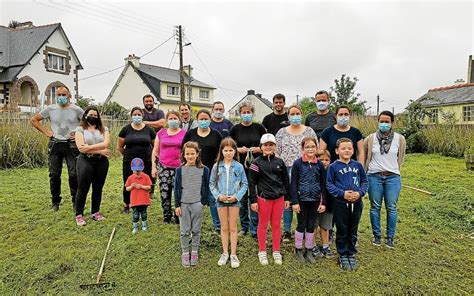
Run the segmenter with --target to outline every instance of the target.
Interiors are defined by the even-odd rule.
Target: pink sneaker
[[[84,226],[86,223],[82,215],[77,215],[75,220],[76,220],[77,227],[78,226]]]
[[[101,221],[105,220],[105,217],[99,212],[95,212],[97,213],[92,214],[91,217],[93,220],[97,221]]]
[[[190,265],[193,266],[194,266],[198,264],[199,260],[198,252],[194,251],[191,252],[191,256]]]

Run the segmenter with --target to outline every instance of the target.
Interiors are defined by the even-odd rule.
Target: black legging
[[[129,176],[133,174],[133,172],[131,169],[131,161],[123,161],[123,190],[123,200],[124,204],[129,205],[130,203],[130,192],[126,191],[125,186],[125,184]],[[151,180],[151,173],[152,165],[151,161],[144,161],[144,168],[143,172],[148,175]],[[151,189],[150,192],[152,192]]]
[[[303,201],[299,202],[300,209],[300,213],[297,214],[297,226],[296,231],[302,233],[306,232],[311,234],[314,230],[315,223],[317,216],[318,212],[317,211],[319,203],[317,202]]]

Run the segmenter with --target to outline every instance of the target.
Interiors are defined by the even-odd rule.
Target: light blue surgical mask
[[[176,119],[169,119],[168,122],[168,126],[171,128],[178,128],[179,126],[180,121]]]
[[[206,129],[209,128],[210,124],[210,120],[198,120],[198,127],[202,129]]]
[[[326,110],[329,104],[328,102],[324,101],[319,101],[321,102],[316,102],[317,109],[321,111],[322,111]]]
[[[67,96],[57,96],[56,99],[56,101],[58,105],[62,105],[63,106],[67,104],[68,102]]]
[[[350,120],[349,116],[339,116],[338,118],[337,116],[337,121],[338,125],[345,127],[349,125]]]
[[[292,125],[300,125],[302,121],[302,119],[301,115],[292,115],[294,116],[289,116],[289,120]]]
[[[379,130],[383,133],[389,132],[391,129],[391,123],[379,123]]]
[[[133,115],[132,118],[132,122],[135,124],[141,124],[142,122],[142,116],[140,115]]]
[[[224,116],[223,112],[218,111],[214,111],[216,112],[213,112],[213,117],[218,118],[216,119],[220,119],[224,117]]]
[[[247,122],[247,123],[252,121],[253,117],[253,114],[241,114],[241,116],[240,116],[242,120],[242,121]]]

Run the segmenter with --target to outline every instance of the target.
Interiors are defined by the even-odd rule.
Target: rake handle
[[[111,234],[106,248],[102,262],[100,267],[99,272],[97,276],[96,283],[97,284],[99,283],[102,275],[105,264],[106,257],[111,244],[111,242],[115,233],[116,229],[116,227],[114,227]]]
[[[424,190],[414,187],[406,185],[402,185],[402,187],[408,188],[416,191],[424,193],[430,195],[434,196],[435,194],[431,192]]]

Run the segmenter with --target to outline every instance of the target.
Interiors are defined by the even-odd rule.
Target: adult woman
[[[246,175],[248,179],[249,168],[251,160],[261,154],[260,143],[261,136],[266,133],[265,127],[259,123],[255,123],[252,121],[255,110],[254,106],[249,102],[244,101],[239,107],[240,116],[242,121],[231,128],[230,135],[237,144],[239,155],[239,160],[242,165],[244,165]],[[256,212],[250,210],[249,200],[247,192],[241,200],[240,217],[241,228],[240,235],[245,235],[248,231],[253,238],[257,238],[257,234],[258,216]]]
[[[316,134],[312,128],[302,124],[302,117],[303,113],[300,107],[296,105],[293,105],[288,108],[288,116],[290,125],[279,130],[276,135],[277,148],[276,149],[276,155],[284,161],[288,169],[288,173],[290,174],[293,162],[301,156],[301,141],[306,137],[312,137],[317,139]],[[293,211],[291,207],[284,209],[283,218],[284,227],[283,232],[283,242],[289,242],[291,238],[291,226],[293,218]]]
[[[210,169],[211,169],[216,160],[216,157],[219,151],[220,143],[222,139],[221,135],[216,131],[210,128],[211,116],[210,111],[203,109],[198,111],[196,118],[198,123],[198,127],[188,131],[183,138],[182,145],[189,141],[197,142],[201,151],[201,160],[204,165]],[[214,197],[209,193],[209,204],[211,215],[213,222],[213,227],[216,232],[220,234],[220,223]]]
[[[139,107],[133,107],[131,111],[131,116],[132,122],[123,127],[118,136],[118,148],[123,157],[123,180],[124,184],[129,176],[133,173],[130,166],[133,158],[140,157],[144,162],[144,168],[143,172],[150,176],[152,167],[151,156],[156,135],[153,129],[147,126],[143,122],[143,110]],[[130,208],[130,192],[126,191],[124,185],[123,190],[123,203],[124,201],[123,213],[129,214]]]
[[[180,114],[175,111],[169,111],[166,116],[166,120],[168,128],[163,128],[158,131],[155,141],[152,156],[152,175],[154,179],[158,177],[164,220],[165,223],[170,223],[173,216],[173,213],[171,203],[172,190],[174,182],[175,169],[180,166],[180,153],[182,141],[186,133],[186,131],[180,128]],[[178,219],[175,215],[175,219],[178,224],[179,220]]]
[[[320,138],[319,149],[322,150],[328,150],[331,155],[331,163],[335,161],[338,157],[335,151],[336,147],[336,143],[338,139],[343,138],[348,138],[352,140],[354,149],[355,151],[352,158],[362,163],[364,162],[363,136],[360,131],[356,128],[349,125],[350,121],[351,111],[349,107],[345,105],[342,105],[336,108],[336,124],[325,129],[323,131]]]
[[[378,117],[378,131],[369,135],[364,142],[364,149],[367,156],[365,167],[368,176],[369,184],[368,192],[371,205],[370,210],[370,219],[374,237],[373,244],[377,246],[381,246],[380,208],[384,199],[387,215],[386,246],[390,248],[394,248],[394,239],[397,220],[397,204],[401,187],[400,169],[404,159],[406,148],[406,142],[404,136],[393,131],[392,126],[394,119],[393,113],[389,111],[382,111]]]
[[[109,166],[108,158],[110,154],[108,147],[110,139],[108,128],[103,125],[98,109],[94,106],[88,106],[81,118],[79,127],[76,128],[75,137],[76,144],[80,153],[76,164],[78,180],[78,189],[75,200],[76,222],[78,226],[86,225],[83,215],[86,200],[89,189],[92,184],[91,207],[91,219],[97,221],[101,221],[105,219],[100,212],[100,207],[102,196],[102,190],[106,179]]]

